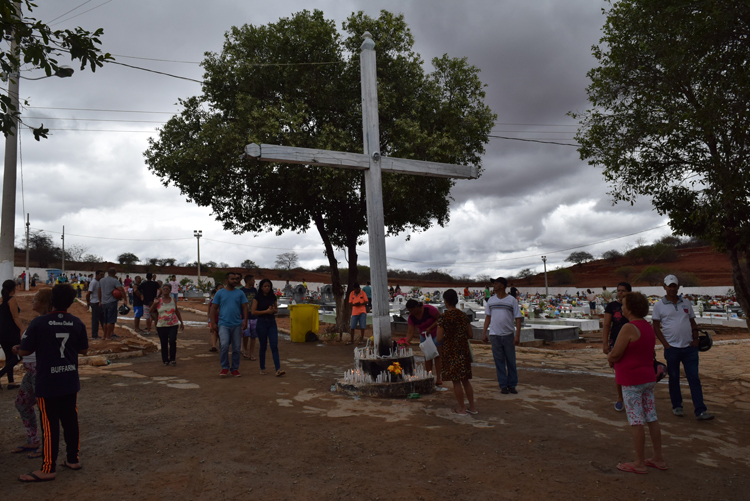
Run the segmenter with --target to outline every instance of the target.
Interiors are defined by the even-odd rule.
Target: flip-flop
[[[467,410],[466,412],[473,415],[477,415],[478,413],[478,411],[472,411],[468,409]]]
[[[636,470],[632,463],[620,463],[617,465],[617,469],[624,472],[628,472],[638,474],[645,474],[648,472],[646,471],[642,471]]]
[[[257,361],[257,357],[250,357],[249,359],[252,361]]]
[[[451,409],[451,413],[462,416],[466,416],[469,414],[465,413],[459,413],[455,410],[457,409]]]
[[[282,369],[281,369],[276,372],[276,377],[279,377],[284,375],[287,373]]]
[[[27,455],[27,458],[30,459],[35,459],[39,458],[43,456],[43,453],[37,450]]]
[[[34,479],[32,480],[28,480],[22,479],[19,475],[19,481],[27,483],[31,483],[42,482],[51,481],[55,480],[56,477],[48,478],[41,478],[36,475],[32,472],[30,472],[25,475],[32,477]]]
[[[656,468],[656,469],[664,471],[668,469],[666,466],[662,467],[659,466],[651,460],[650,459],[646,459],[645,461],[645,465],[648,467]]]
[[[243,358],[250,360],[252,360],[252,358],[244,354],[242,354]]]
[[[79,467],[74,467],[70,465],[70,464],[65,461],[60,465],[74,471],[78,471],[82,469],[82,465],[77,466]]]
[[[24,444],[9,452],[14,453],[36,452],[39,449],[40,445],[34,446],[30,446],[26,444]]]

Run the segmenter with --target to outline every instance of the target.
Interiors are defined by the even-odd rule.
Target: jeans
[[[514,341],[514,334],[501,336],[495,335],[488,336],[491,342],[492,352],[495,364],[497,377],[500,388],[515,388],[518,383],[515,348]]]
[[[229,356],[229,346],[231,341],[232,352],[231,367],[232,371],[239,369],[240,358],[241,354],[242,325],[230,326],[219,325],[220,353],[220,360],[222,369],[230,369]]]
[[[175,302],[175,304],[177,304],[178,298],[178,293],[171,293],[171,295]]]
[[[174,326],[158,327],[156,329],[161,342],[161,349],[162,359],[165,364],[176,360],[176,339],[179,325],[172,325]]]
[[[91,309],[91,336],[93,340],[98,338],[99,325],[104,326],[103,321],[100,304],[98,303],[90,303]]]
[[[276,371],[281,369],[278,348],[278,332],[275,318],[271,315],[263,315],[258,318],[256,329],[260,345],[259,350],[259,355],[260,369],[265,371],[265,359],[267,346],[269,342]]]
[[[699,377],[699,349],[696,347],[689,346],[684,348],[671,347],[663,351],[667,364],[667,369],[669,380],[669,392],[672,405],[673,408],[682,407],[683,400],[680,385],[680,361],[683,365],[686,376],[690,389],[695,415],[698,416],[707,410],[703,400],[702,388]]]

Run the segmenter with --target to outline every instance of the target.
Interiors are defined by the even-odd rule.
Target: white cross
[[[360,56],[364,154],[262,144],[248,144],[244,150],[248,156],[271,162],[324,166],[365,170],[366,199],[372,290],[373,316],[373,331],[376,348],[381,355],[388,354],[391,344],[391,331],[387,282],[387,269],[381,171],[440,177],[472,179],[477,178],[478,171],[477,167],[385,157],[380,155],[375,44],[370,33],[364,32]]]

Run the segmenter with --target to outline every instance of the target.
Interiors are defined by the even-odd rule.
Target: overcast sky
[[[104,28],[102,48],[124,63],[199,80],[204,52],[220,52],[225,33],[232,25],[270,23],[304,9],[319,8],[339,25],[354,11],[362,10],[375,17],[381,9],[404,13],[428,72],[433,56],[465,57],[480,70],[487,93],[486,102],[498,116],[493,135],[573,144],[576,125],[566,112],[586,110],[586,73],[595,63],[590,49],[600,38],[606,3],[600,0],[538,0],[302,1],[215,0],[209,3],[196,0],[44,0],[31,15],[48,22],[85,3],[52,23],[53,28]],[[25,229],[23,211],[31,214],[31,228],[48,230],[57,242],[64,224],[67,245],[80,245],[110,261],[125,251],[141,257],[175,257],[179,263],[196,260],[195,230],[202,229],[201,259],[238,265],[247,258],[269,268],[281,251],[297,250],[302,267],[313,268],[326,263],[318,233],[237,235],[224,231],[211,215],[211,209],[188,203],[175,187],[165,187],[146,167],[143,155],[149,137],[156,137],[156,129],[179,110],[177,99],[201,94],[199,83],[109,64],[95,72],[77,70],[73,78],[21,81],[20,93],[32,106],[24,111],[26,123],[52,128],[51,138],[36,143],[28,130],[20,134],[24,193],[19,169],[16,240]],[[560,266],[576,245],[596,256],[609,249],[624,249],[640,237],[650,242],[670,231],[646,199],[634,205],[611,205],[601,170],[581,162],[575,147],[492,138],[483,159],[484,172],[481,179],[456,183],[449,224],[407,237],[406,233],[387,240],[389,267],[422,270],[442,267],[455,275],[510,274],[522,268],[542,269],[540,255],[547,255],[550,269]],[[654,227],[660,228],[624,238],[617,238]],[[44,74],[40,71],[23,73],[30,78]],[[360,262],[366,264],[369,256],[360,252]],[[346,266],[342,251],[338,259]]]

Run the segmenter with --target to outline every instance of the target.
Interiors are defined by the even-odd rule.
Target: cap
[[[507,279],[503,277],[499,277],[495,279],[491,279],[492,284],[493,283],[498,282],[502,283],[504,287],[507,287],[508,283]]]
[[[672,284],[680,285],[679,284],[679,282],[676,276],[669,274],[671,275],[667,275],[664,279],[664,284],[668,286]]]

